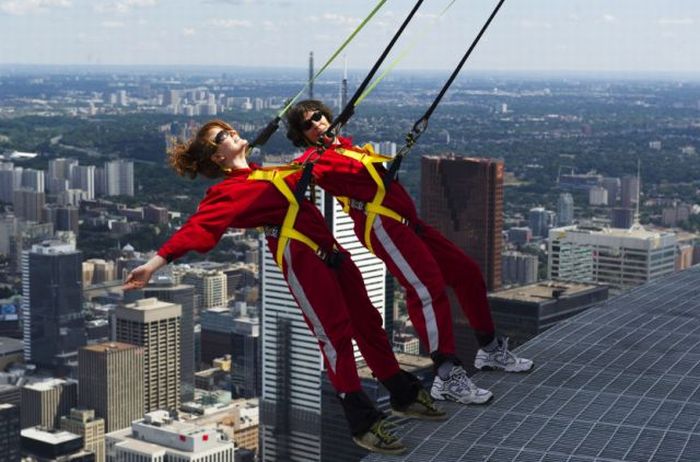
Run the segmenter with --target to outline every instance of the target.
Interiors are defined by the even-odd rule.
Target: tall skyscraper
[[[606,189],[608,193],[607,197],[607,201],[608,205],[614,206],[618,199],[621,188],[621,182],[619,178],[615,177],[606,177],[601,180],[601,186]]]
[[[97,417],[104,419],[104,429],[107,433],[128,427],[133,420],[142,417],[144,410],[144,347],[118,342],[107,342],[87,346],[80,349],[78,359],[78,375],[80,386],[78,401],[82,408],[93,409]]]
[[[261,266],[262,290],[262,385],[261,430],[262,454],[265,462],[284,461],[321,461],[321,372],[323,365],[317,341],[311,334],[280,272],[263,242],[261,246],[265,248]],[[385,285],[386,271],[384,264],[366,250],[354,235],[352,220],[342,212],[335,200],[329,195],[316,190],[317,204],[323,213],[335,237],[351,254],[363,275],[367,290],[374,305],[383,313],[386,307]]]
[[[60,429],[79,435],[83,438],[83,448],[93,453],[95,462],[105,462],[105,434],[104,419],[100,418],[95,418],[95,414],[94,410],[88,409],[77,409],[71,409],[70,415],[61,417]]]
[[[48,174],[49,179],[66,180],[71,180],[73,174],[73,170],[78,167],[78,162],[76,159],[64,158],[49,159]],[[50,192],[58,192],[60,191],[50,190]]]
[[[480,267],[488,290],[492,291],[501,288],[503,208],[503,181],[504,165],[502,161],[462,157],[453,154],[438,156],[423,156],[421,182],[421,216],[429,224],[436,228],[474,260]],[[467,366],[471,364],[478,348],[475,335],[469,325],[453,292],[448,290],[455,335],[456,354]]]
[[[120,159],[114,161],[106,162],[104,167],[106,187],[106,195],[111,196],[121,195],[130,196],[134,196],[134,180],[133,161]]]
[[[180,330],[182,310],[180,305],[160,301],[154,298],[147,298],[117,308],[115,313],[116,341],[123,342],[144,347],[144,411],[148,412],[161,409],[174,410],[179,408],[181,401],[181,391],[180,351],[181,345]]]
[[[21,188],[13,191],[13,202],[14,212],[17,217],[28,221],[37,222],[42,222],[42,213],[46,200],[44,191],[40,192],[25,188]]]
[[[181,326],[180,362],[182,387],[181,392],[182,402],[194,400],[194,382],[195,362],[194,353],[195,349],[194,342],[194,286],[183,284],[173,285],[171,278],[156,278],[151,284],[144,289],[144,295],[147,299],[153,297],[163,301],[180,305],[182,311],[180,327]]]
[[[43,367],[54,368],[63,366],[57,356],[75,351],[86,343],[85,319],[82,309],[82,252],[76,250],[74,245],[56,241],[47,241],[36,245],[22,254],[22,275],[23,291],[22,312],[24,335],[25,360]]]
[[[572,224],[574,219],[574,201],[572,195],[569,193],[563,193],[559,195],[557,207],[557,224],[560,226],[566,226]]]
[[[21,426],[25,428],[38,425],[53,428],[58,428],[61,416],[69,414],[72,407],[76,407],[78,387],[76,382],[58,379],[49,379],[44,381],[25,385],[21,390]]]
[[[3,459],[9,461],[17,461],[21,460],[20,447],[20,432],[21,428],[20,419],[20,408],[16,405],[5,403],[0,403],[0,453]]]
[[[502,161],[489,159],[461,157],[454,154],[448,154],[440,156],[422,156],[421,193],[421,216],[429,224],[435,227],[477,262],[485,278],[486,285],[490,291],[497,290],[501,284],[501,263],[503,216],[503,183],[504,165]]]

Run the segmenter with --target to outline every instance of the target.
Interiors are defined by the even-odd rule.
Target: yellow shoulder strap
[[[299,209],[299,204],[293,192],[284,180],[285,177],[300,170],[296,166],[295,168],[266,170],[259,169],[254,171],[249,175],[248,179],[269,181],[273,183],[278,190],[282,193],[289,202],[289,206],[281,227],[278,245],[275,260],[279,267],[282,269],[283,255],[290,238],[291,239],[297,240],[309,246],[314,252],[318,252],[319,246],[309,238],[296,230],[294,226]]]
[[[383,181],[377,170],[373,164],[392,160],[390,157],[383,156],[375,153],[371,145],[367,144],[362,149],[362,151],[357,151],[350,149],[338,148],[336,151],[340,154],[355,159],[363,164],[377,186],[377,190],[374,197],[371,202],[367,203],[365,209],[367,217],[365,224],[364,235],[364,242],[366,247],[374,254],[371,242],[371,230],[377,215],[385,215],[403,222],[403,218],[393,211],[387,208],[382,205],[386,192]]]

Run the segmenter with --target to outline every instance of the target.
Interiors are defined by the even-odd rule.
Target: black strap
[[[423,0],[418,0],[412,9],[390,41],[365,78],[339,115],[334,121],[324,135],[330,139],[335,139],[337,132],[350,118],[354,113],[355,102],[357,101],[371,81],[377,71],[396,42],[423,2]],[[300,179],[295,190],[295,195],[298,201],[301,201],[305,196],[312,177],[313,162],[308,160],[304,162],[304,169]],[[317,156],[321,156],[326,147],[323,143],[323,137],[320,137],[317,143]]]
[[[499,0],[499,2],[487,20],[461,60],[448,79],[431,105],[421,118],[417,120],[412,129],[406,136],[406,143],[399,151],[392,162],[387,173],[383,178],[385,187],[388,189],[391,183],[396,176],[400,166],[402,158],[408,153],[428,126],[428,122],[430,117],[453,82],[474,49],[494,18],[501,7],[505,0]]]
[[[355,104],[371,81],[398,39],[401,35],[423,2],[423,0],[418,0],[410,12],[394,35],[385,49],[375,63],[363,81],[357,89],[340,114],[334,121],[326,132],[326,136],[331,139],[334,139],[339,129],[346,124],[354,113]]]

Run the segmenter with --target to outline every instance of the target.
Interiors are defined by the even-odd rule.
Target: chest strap
[[[353,200],[347,197],[337,197],[343,206],[343,210],[347,213],[351,207],[366,211],[366,216],[365,227],[363,236],[365,246],[374,254],[370,238],[372,227],[377,215],[385,216],[405,224],[408,220],[392,210],[382,205],[386,194],[385,186],[382,178],[374,164],[386,162],[392,160],[392,158],[375,153],[371,145],[367,144],[362,149],[362,151],[356,151],[351,149],[337,148],[335,151],[342,155],[361,162],[377,186],[377,190],[373,199],[369,202],[364,203]]]
[[[281,270],[282,267],[283,255],[290,239],[296,240],[303,243],[309,247],[320,256],[322,251],[319,246],[311,239],[294,228],[295,221],[299,211],[300,206],[293,192],[284,180],[285,177],[299,171],[299,167],[281,167],[268,170],[262,169],[254,170],[248,177],[249,180],[261,180],[271,182],[285,197],[290,202],[282,224],[279,228],[279,240],[275,258],[276,263]]]

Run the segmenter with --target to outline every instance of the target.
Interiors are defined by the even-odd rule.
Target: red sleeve
[[[177,232],[159,249],[158,254],[169,262],[180,257],[190,251],[196,251],[200,253],[206,253],[216,245],[232,221],[236,210],[235,203],[231,194],[227,194],[225,189],[213,187],[207,193],[205,197],[200,203],[197,210]]]

